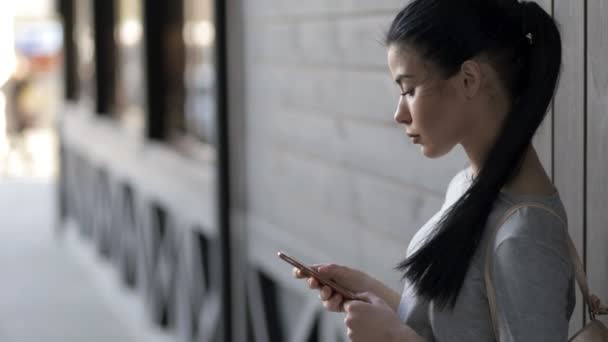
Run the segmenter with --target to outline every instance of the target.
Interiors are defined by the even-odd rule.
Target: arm
[[[392,342],[425,342],[424,338],[419,335],[411,328],[407,325],[402,323],[397,332],[392,340]]]
[[[535,239],[530,236],[521,236],[511,237],[503,241],[496,249],[492,266],[493,270],[492,275],[496,292],[500,340],[504,342],[515,341],[567,341],[568,329],[567,304],[567,295],[570,284],[571,266],[567,257],[567,246],[560,244],[547,244],[540,241],[558,241],[561,232],[556,225],[548,224],[545,228],[533,227],[527,228],[541,231],[547,229],[545,237]]]
[[[395,313],[397,313],[401,299],[401,295],[387,286],[383,283],[375,279],[372,288],[372,292],[385,301]],[[400,321],[399,324],[392,335],[391,341],[396,342],[425,342],[425,340],[409,326]]]
[[[384,300],[391,308],[396,314],[401,300],[401,295],[390,288],[381,282],[376,280],[377,284],[375,284],[374,289],[376,294]],[[393,337],[392,341],[397,342],[425,342],[425,340],[415,331],[409,326],[401,322],[400,322],[399,326],[396,331]]]
[[[372,286],[371,291],[379,297],[383,299],[395,312],[397,312],[401,299],[401,295],[387,286],[383,283],[375,279]]]

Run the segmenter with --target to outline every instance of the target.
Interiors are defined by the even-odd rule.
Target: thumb
[[[341,278],[344,272],[345,271],[343,266],[341,266],[334,264],[326,264],[318,267],[317,270],[320,273],[329,277],[338,279]]]
[[[372,304],[371,303],[375,302],[376,298],[377,298],[373,293],[369,292],[366,291],[366,292],[357,293],[356,295],[356,299],[368,303]]]

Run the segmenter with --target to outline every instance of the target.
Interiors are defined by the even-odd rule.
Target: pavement
[[[66,222],[64,234],[55,234],[57,218],[55,187],[52,180],[0,179],[0,341],[5,342],[105,341],[121,342],[134,341],[159,342],[175,342],[174,334],[153,325],[145,316],[142,301],[136,292],[123,286],[111,265],[96,254],[94,247],[78,236],[75,222]]]

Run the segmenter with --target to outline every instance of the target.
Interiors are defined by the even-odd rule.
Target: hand
[[[353,292],[358,293],[367,291],[372,292],[375,286],[378,281],[365,273],[355,269],[339,265],[331,264],[315,264],[310,267],[325,276],[332,279]],[[293,268],[293,276],[299,279],[307,278],[307,282],[310,289],[319,289],[319,297],[323,302],[324,307],[329,311],[336,312],[343,312],[343,305],[344,300],[341,294],[336,293],[328,286],[321,286],[318,280],[301,273],[299,269]]]
[[[597,315],[603,315],[608,314],[608,306],[603,305],[598,297],[592,294],[590,296],[591,302],[591,310]]]
[[[351,342],[374,342],[378,341],[397,342],[424,342],[423,338],[417,334],[414,330],[400,321],[398,317],[389,305],[381,298],[369,292],[365,292],[357,295],[357,300],[349,300],[344,303],[344,307],[346,314],[344,321],[347,328],[347,334]]]

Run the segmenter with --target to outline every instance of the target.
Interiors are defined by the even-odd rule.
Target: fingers
[[[299,279],[307,277],[297,268],[295,266],[292,270],[292,274],[294,277]]]
[[[323,305],[328,311],[335,312],[342,312],[344,311],[343,306],[343,301],[344,303],[343,297],[339,294],[336,293],[327,300],[323,300]]]
[[[331,288],[327,286],[322,286],[322,288],[320,290],[319,296],[321,300],[326,301],[332,296],[332,292],[333,292]]]
[[[333,312],[343,312],[344,310],[343,304],[345,299],[338,293],[332,290],[329,286],[323,285],[315,278],[308,275],[295,267],[292,270],[293,277],[300,279],[306,279],[307,284],[310,289],[319,289],[319,297],[326,309]],[[310,266],[311,268],[322,273],[329,273],[333,271],[337,265],[331,264],[314,264]]]
[[[311,277],[307,279],[308,287],[311,289],[318,289],[322,286],[321,285],[317,279],[312,277]]]
[[[341,266],[334,264],[320,264],[316,269],[319,273],[324,274],[332,274],[336,272],[340,269]]]
[[[308,272],[303,272],[303,271],[295,267],[292,270],[292,274],[295,278],[300,279],[305,278],[309,278],[310,276],[306,273]]]
[[[308,287],[311,289],[316,289],[320,288],[320,284],[317,279],[309,276],[297,268],[294,267],[292,270],[292,274],[295,278],[299,279],[303,279],[306,278],[307,280]]]
[[[313,264],[309,266],[311,268],[315,270],[315,271],[319,271],[320,268],[323,267],[327,266],[329,264],[320,263],[318,264]]]
[[[325,273],[329,274],[338,269],[338,265],[332,264],[328,264],[324,263],[326,264],[317,264],[309,265],[309,267],[318,272],[325,274]],[[309,276],[296,267],[295,266],[292,270],[292,274],[294,277],[299,279],[304,278],[308,278]]]
[[[294,267],[292,270],[292,275],[296,278],[301,279],[306,278],[307,284],[310,289],[319,289],[319,297],[322,302],[324,307],[329,311],[334,312],[343,312],[344,310],[343,306],[344,298],[339,293],[335,293],[329,286],[323,285],[314,277],[310,277],[302,273],[299,269]],[[322,266],[327,266],[327,264],[319,264],[317,265],[313,265],[310,267],[317,269]]]
[[[591,306],[591,310],[595,312],[597,312],[599,308],[601,302],[599,298],[596,296],[592,294],[593,295],[590,295]]]
[[[369,303],[370,303],[374,302],[377,298],[373,293],[369,292],[362,292],[356,294],[356,299]]]
[[[343,312],[344,310],[343,306],[344,300],[342,295],[333,291],[330,287],[326,286],[322,286],[322,287],[319,291],[319,297],[322,301],[325,308],[330,311],[335,312]]]
[[[591,311],[597,314],[601,315],[608,314],[608,307],[602,304],[600,298],[592,294],[591,296],[590,294],[591,307]]]
[[[292,270],[292,275],[296,278],[308,278],[309,276],[296,267],[295,266]],[[312,269],[316,271],[319,271],[320,268],[323,267],[327,266],[329,264],[315,264],[308,266]]]

